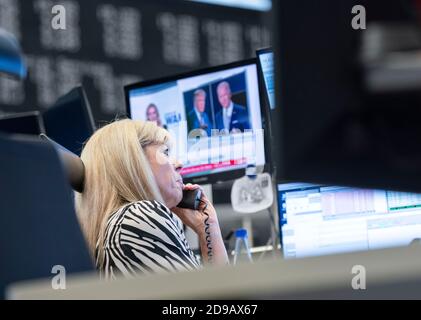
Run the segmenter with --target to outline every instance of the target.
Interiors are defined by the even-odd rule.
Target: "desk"
[[[408,247],[301,259],[289,260],[273,259],[256,263],[218,268],[209,268],[199,271],[160,275],[144,276],[133,279],[121,279],[114,281],[101,281],[94,275],[84,275],[77,277],[67,278],[67,290],[52,290],[51,279],[40,280],[16,284],[9,287],[7,295],[11,299],[213,299],[258,298],[281,299],[345,299],[406,299],[421,298],[421,246]],[[356,274],[352,274],[352,268],[356,265],[364,266],[366,271],[366,290],[354,290],[351,283]]]

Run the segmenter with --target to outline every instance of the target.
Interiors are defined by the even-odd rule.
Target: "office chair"
[[[94,270],[93,262],[88,252],[84,238],[77,220],[71,195],[71,191],[67,183],[65,174],[56,151],[52,145],[36,138],[15,135],[11,136],[0,135],[0,196],[0,224],[2,228],[0,235],[0,298],[4,297],[4,289],[8,284],[23,280],[45,277],[53,277],[52,268],[57,265],[64,266],[66,274]]]
[[[82,161],[78,156],[61,145],[46,135],[44,134],[40,134],[40,138],[44,140],[54,147],[58,154],[64,169],[68,181],[73,189],[78,192],[83,192],[84,176],[85,170],[84,165]]]

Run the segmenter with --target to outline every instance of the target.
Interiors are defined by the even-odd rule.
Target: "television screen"
[[[224,181],[238,177],[244,174],[244,168],[251,163],[259,167],[264,167],[266,159],[264,141],[263,122],[263,116],[259,93],[256,61],[254,59],[232,64],[211,68],[169,78],[139,83],[125,87],[128,114],[133,119],[152,121],[169,131],[175,142],[172,154],[182,161],[184,166],[181,173],[184,178],[194,182]]]

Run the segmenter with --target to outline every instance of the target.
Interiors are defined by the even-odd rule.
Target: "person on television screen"
[[[147,108],[146,111],[146,120],[149,121],[155,122],[159,127],[164,127],[162,128],[167,129],[165,124],[164,126],[161,121],[159,111],[157,107],[154,103],[150,103]]]
[[[216,125],[217,129],[221,130],[225,130],[229,132],[234,132],[243,131],[250,128],[247,109],[243,106],[236,104],[232,101],[232,95],[230,85],[227,81],[222,81],[224,82],[219,83],[216,89],[217,93],[218,100],[222,108],[223,109],[216,114]]]
[[[206,108],[206,93],[203,89],[199,89],[194,92],[193,102],[194,106],[192,110],[188,114],[188,121],[189,131],[196,129],[201,129],[206,132],[207,136],[211,136],[212,123],[209,118],[207,113],[205,112]]]

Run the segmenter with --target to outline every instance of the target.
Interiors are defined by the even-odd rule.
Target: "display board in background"
[[[264,25],[263,16],[270,13],[178,0],[167,1],[101,0],[82,1],[78,0],[66,0],[59,2],[65,9],[66,30],[55,30],[52,25],[53,14],[52,7],[58,3],[51,0],[0,0],[0,26],[16,35],[22,45],[29,68],[29,77],[24,83],[5,78],[0,78],[0,114],[4,114],[45,109],[52,105],[56,99],[81,82],[84,86],[91,102],[96,122],[107,121],[125,113],[124,104],[123,85],[135,82],[215,65],[236,61],[255,56],[255,50],[270,44],[269,28]]]

